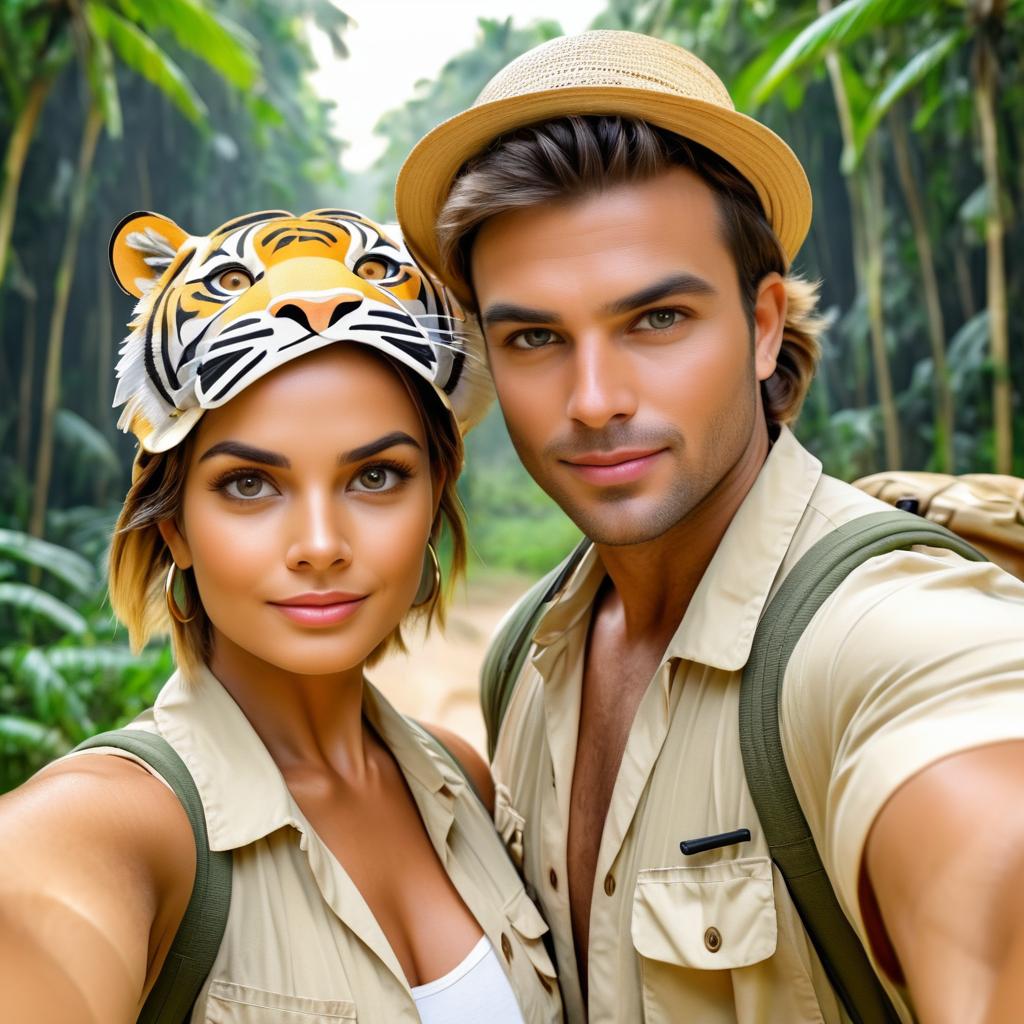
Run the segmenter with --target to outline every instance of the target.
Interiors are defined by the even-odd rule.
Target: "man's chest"
[[[679,665],[672,680],[655,677],[629,722],[597,844],[589,919],[589,1022],[698,1019],[716,1024],[755,1021],[789,1024],[838,1019],[820,1008],[816,988],[828,991],[784,885],[774,872],[746,784],[738,735],[739,677],[702,666]],[[570,1020],[581,1020],[567,880],[573,869],[568,841],[570,802],[559,793],[553,765],[564,753],[546,723],[544,681],[524,677],[510,707],[495,760],[496,777],[508,790],[508,805],[498,817],[519,822],[524,872],[552,928]],[[679,843],[744,828],[750,829],[751,839],[686,857]]]

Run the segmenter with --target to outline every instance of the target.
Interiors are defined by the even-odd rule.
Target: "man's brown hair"
[[[501,213],[584,196],[624,183],[644,181],[678,165],[695,172],[716,196],[724,239],[736,266],[744,312],[752,331],[758,285],[772,271],[783,275],[788,304],[782,344],[774,374],[761,385],[768,422],[787,425],[796,419],[820,357],[819,337],[826,323],[816,312],[818,285],[786,272],[785,258],[754,187],[728,162],[704,146],[640,120],[615,116],[569,116],[516,130],[500,137],[463,167],[440,214],[437,227],[444,272],[449,276],[467,281],[471,289],[470,254],[478,230],[486,220]]]

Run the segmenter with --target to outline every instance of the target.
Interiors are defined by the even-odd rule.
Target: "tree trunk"
[[[3,191],[0,195],[0,284],[2,284],[6,273],[10,240],[12,234],[16,211],[19,186],[29,146],[37,125],[41,111],[53,81],[52,75],[45,75],[34,80],[31,86],[24,106],[19,114],[7,146],[4,163]]]
[[[108,263],[102,260],[97,262],[97,367],[96,390],[96,421],[105,435],[112,438],[115,432],[114,421],[111,410],[112,404],[112,384],[115,367],[111,290],[112,280]]]
[[[883,296],[884,262],[884,198],[877,140],[872,138],[865,156],[868,163],[865,184],[866,236],[867,258],[865,273],[869,322],[878,398],[883,418],[886,468],[895,469],[901,466],[901,447],[899,422],[892,385],[885,335]]]
[[[974,317],[977,311],[973,291],[970,268],[965,250],[967,246],[958,239],[951,245],[958,296],[962,311],[962,319],[965,323]]]
[[[933,251],[917,178],[914,173],[906,123],[902,110],[897,104],[890,116],[890,136],[899,180],[903,191],[911,221],[919,261],[933,364],[935,459],[938,470],[948,473],[954,472],[954,409],[947,368],[945,330],[939,289],[934,263]]]
[[[34,297],[25,301],[23,326],[22,359],[19,384],[17,438],[17,464],[24,478],[28,480],[31,430],[32,388],[35,373],[37,301]]]
[[[1012,394],[1009,359],[1008,322],[1003,244],[1005,231],[1002,211],[998,162],[998,140],[996,118],[997,71],[995,54],[985,24],[978,27],[973,66],[975,108],[979,124],[987,199],[986,233],[987,303],[989,315],[990,351],[993,368],[993,402],[995,449],[995,472],[1009,474],[1013,472]]]
[[[861,172],[855,171],[844,176],[850,202],[854,263],[858,294],[865,295],[868,307],[872,351],[879,399],[883,417],[887,468],[898,468],[900,460],[899,426],[892,394],[892,388],[884,337],[884,316],[881,294],[883,271],[881,189],[872,190]],[[838,56],[834,49],[825,54],[825,62],[835,101],[845,149],[852,149],[854,134],[854,122]],[[862,360],[855,355],[855,372],[857,379],[858,405],[867,405],[866,385]],[[832,0],[818,0],[819,13],[825,14],[833,8]]]
[[[33,505],[29,531],[33,536],[42,537],[45,529],[45,516],[53,461],[54,427],[60,396],[61,357],[67,310],[73,277],[80,233],[86,210],[86,200],[91,167],[103,121],[102,110],[94,103],[90,106],[81,141],[75,182],[70,204],[68,228],[56,273],[43,389],[42,408]]]

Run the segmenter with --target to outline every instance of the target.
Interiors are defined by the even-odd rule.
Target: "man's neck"
[[[770,445],[767,429],[759,423],[744,453],[716,486],[688,515],[659,537],[641,544],[626,546],[597,545],[598,554],[612,584],[605,589],[605,601],[619,604],[627,639],[641,640],[659,634],[669,637],[673,634],[732,520],[756,480],[767,457]]]

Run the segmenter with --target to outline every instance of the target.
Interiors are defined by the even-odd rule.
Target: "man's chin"
[[[676,526],[687,514],[689,508],[663,505],[653,507],[643,502],[644,507],[628,507],[631,503],[624,502],[607,504],[598,509],[576,505],[562,504],[563,510],[586,537],[596,544],[615,547],[640,545],[657,540]]]

